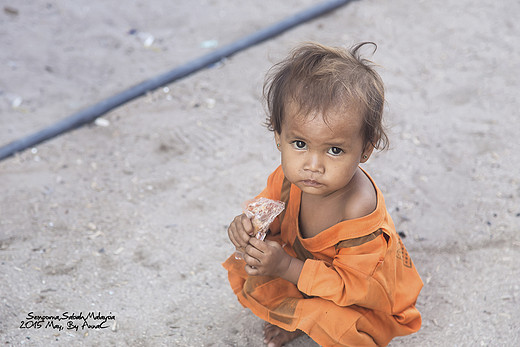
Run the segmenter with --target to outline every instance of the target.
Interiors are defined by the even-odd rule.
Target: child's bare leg
[[[301,330],[297,330],[293,332],[287,331],[275,325],[269,323],[265,323],[264,330],[264,343],[266,343],[268,347],[278,347],[282,346],[287,343],[304,334]]]

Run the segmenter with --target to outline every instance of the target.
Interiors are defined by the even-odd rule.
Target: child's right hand
[[[245,248],[248,244],[250,239],[254,234],[254,229],[251,220],[244,214],[235,217],[228,229],[228,234],[229,238],[238,250],[244,251]]]

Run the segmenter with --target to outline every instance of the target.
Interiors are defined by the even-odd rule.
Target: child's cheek
[[[297,158],[299,157],[293,153],[286,153],[286,152],[282,154],[282,166],[284,173],[285,176],[289,181],[294,183],[297,179],[297,178],[301,163],[300,164],[301,158]]]

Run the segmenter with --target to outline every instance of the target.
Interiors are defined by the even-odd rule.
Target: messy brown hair
[[[326,117],[327,111],[331,110],[360,110],[363,116],[363,138],[365,145],[371,144],[375,149],[383,149],[388,147],[388,138],[383,127],[382,120],[384,101],[384,86],[379,74],[374,70],[372,62],[361,57],[360,48],[366,45],[374,45],[374,53],[378,46],[371,42],[362,42],[349,49],[330,47],[315,43],[307,43],[295,48],[287,58],[272,67],[266,78],[263,91],[268,111],[266,124],[270,130],[280,133],[288,103],[298,107],[298,114],[305,115],[318,112]]]

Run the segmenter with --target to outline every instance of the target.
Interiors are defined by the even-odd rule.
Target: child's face
[[[289,106],[287,110],[280,134],[275,132],[275,136],[282,158],[282,167],[285,175],[289,181],[297,186],[305,193],[314,195],[327,196],[334,193],[348,191],[350,182],[356,171],[359,163],[366,161],[372,152],[373,146],[365,146],[362,134],[362,116],[357,112],[332,112],[327,115],[327,124],[321,115],[303,117],[293,112],[294,108]]]

